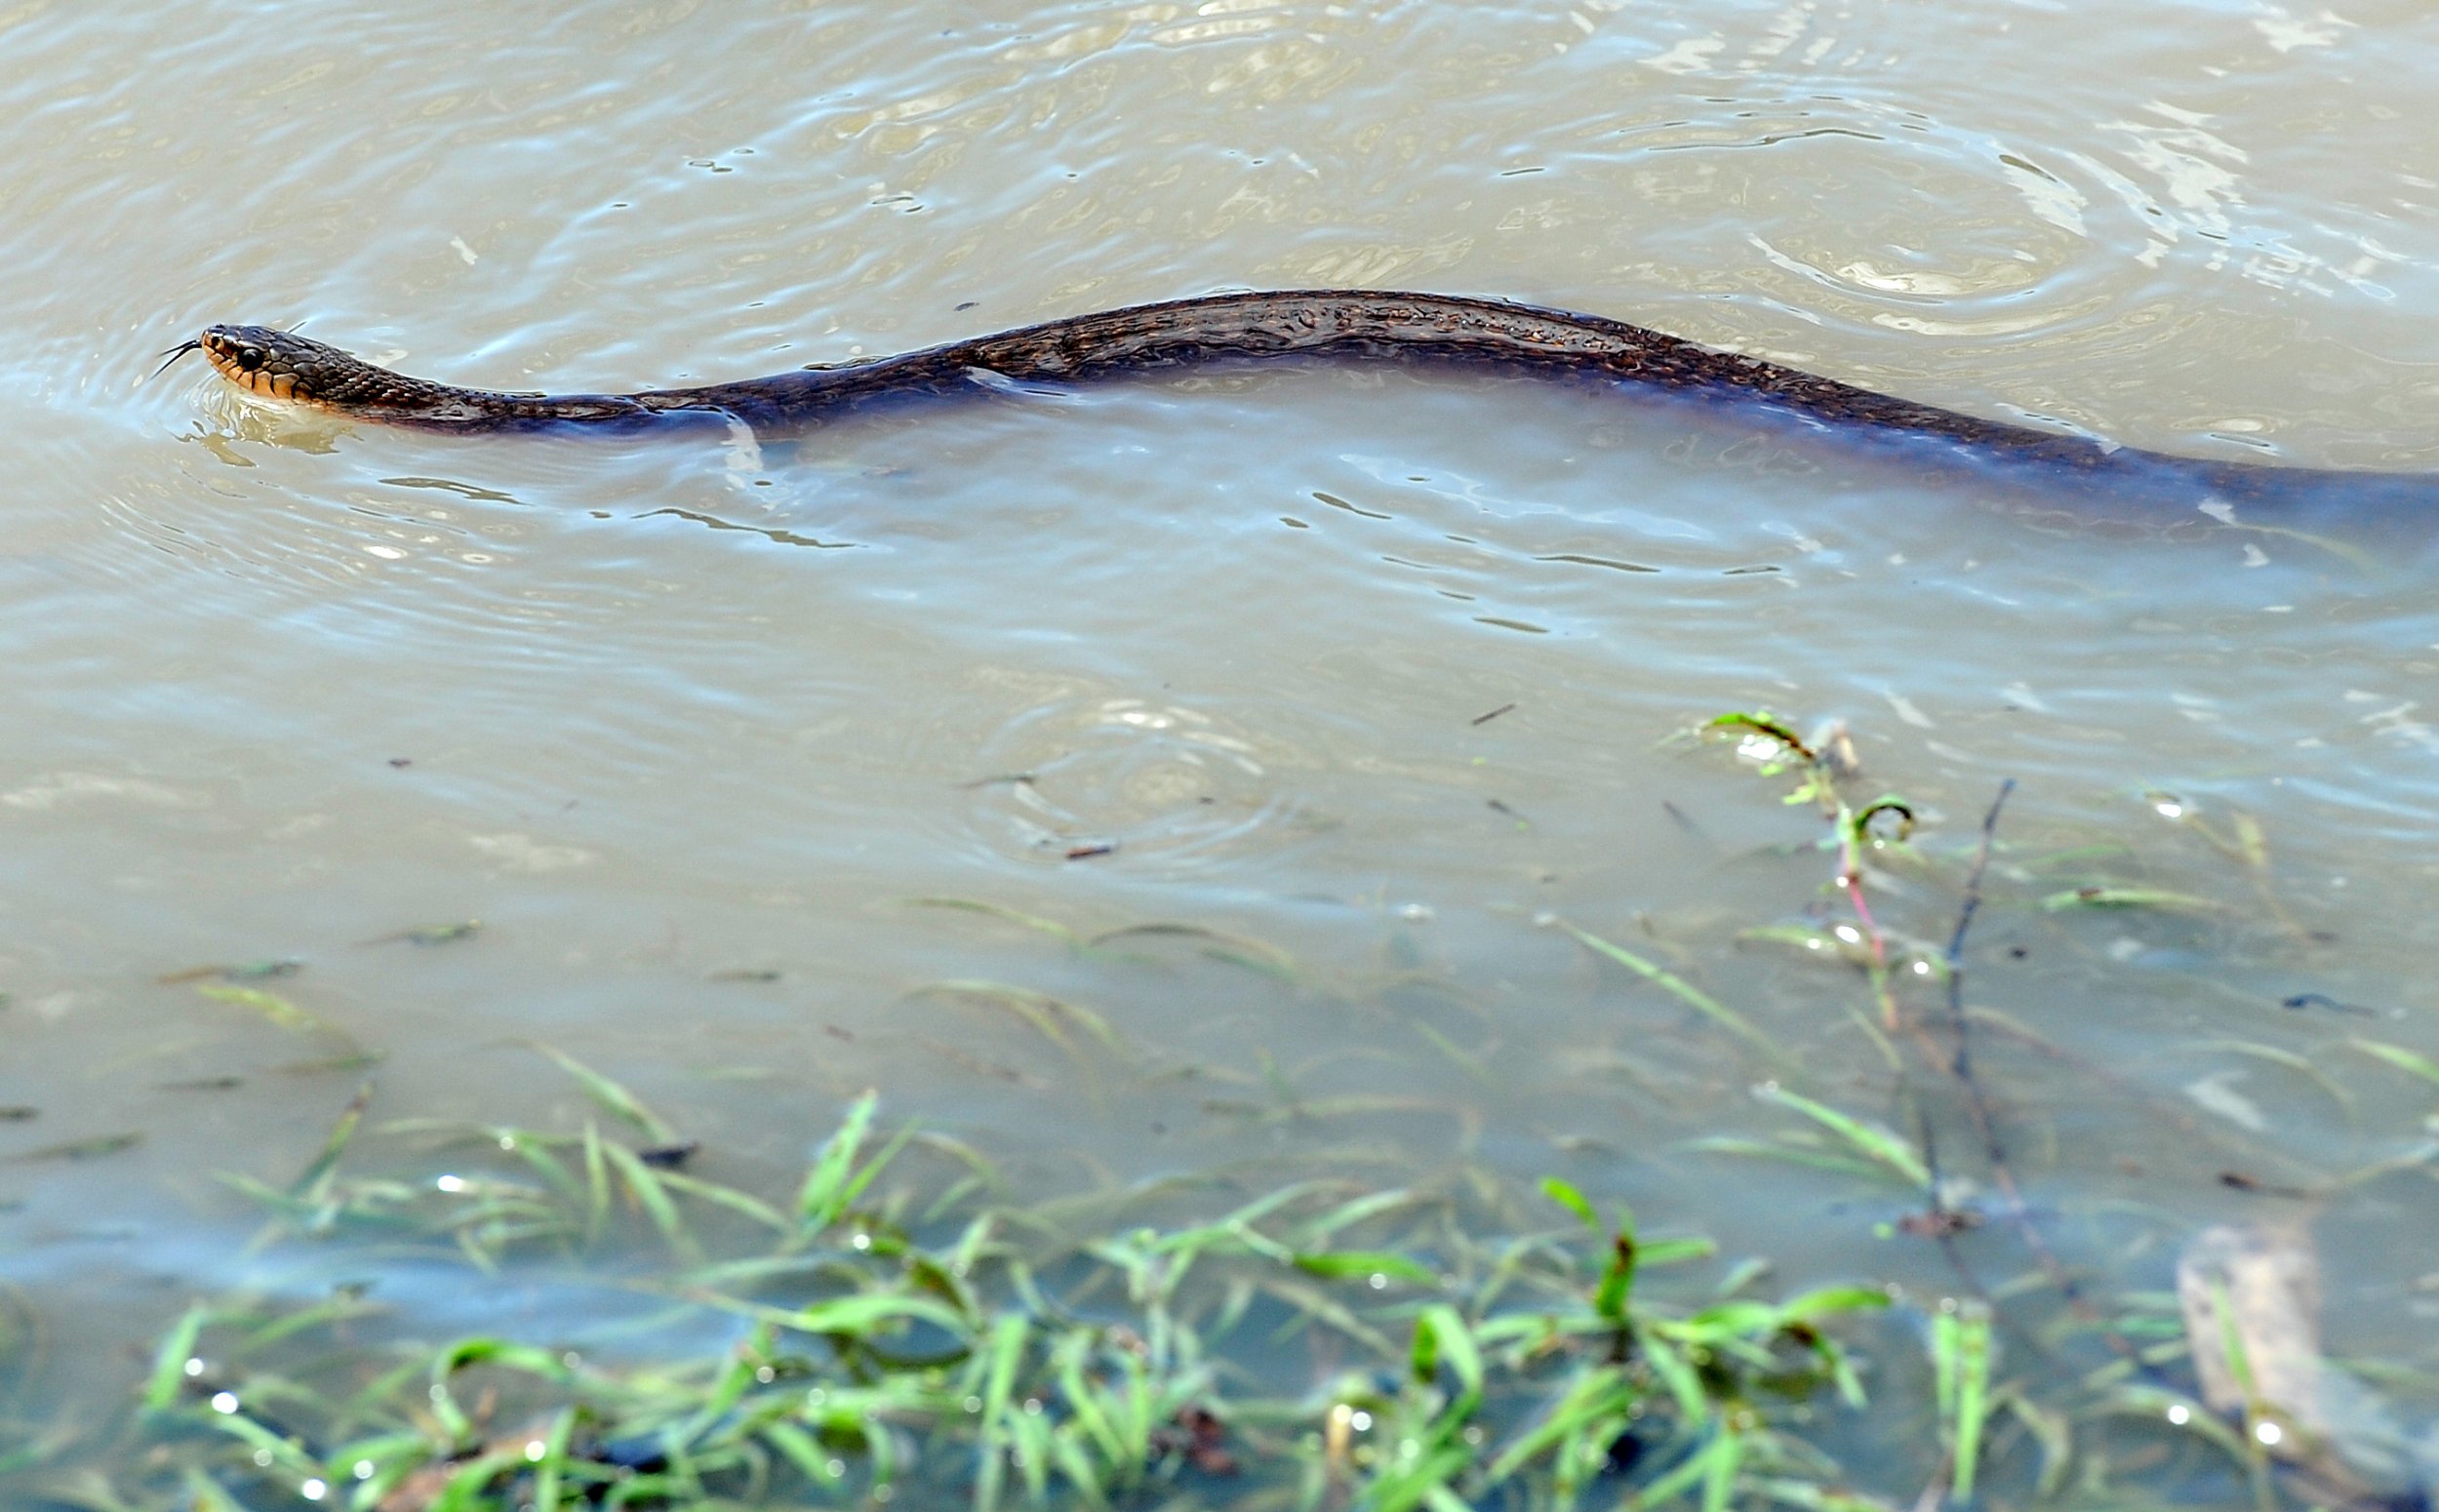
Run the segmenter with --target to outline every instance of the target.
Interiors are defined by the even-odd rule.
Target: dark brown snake
[[[216,325],[167,355],[201,349],[218,373],[254,393],[367,420],[458,432],[647,427],[690,418],[732,419],[759,429],[799,427],[889,398],[1064,385],[1174,366],[1299,355],[1453,363],[1743,402],[1795,418],[1905,445],[1933,460],[1994,462],[2148,492],[2261,499],[2322,489],[2439,494],[2439,475],[2331,471],[2170,456],[1978,417],[1880,393],[1611,319],[1489,299],[1426,294],[1346,291],[1279,291],[1218,295],[1089,313],[850,366],[810,368],[743,381],[626,394],[524,395],[453,386],[394,373],[296,334],[259,326]]]

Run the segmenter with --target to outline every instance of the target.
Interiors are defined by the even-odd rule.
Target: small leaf
[[[1597,1236],[1605,1236],[1606,1232],[1592,1205],[1575,1186],[1556,1176],[1543,1177],[1540,1186],[1543,1193],[1573,1213]]]
[[[1327,1278],[1388,1276],[1425,1286],[1437,1286],[1442,1278],[1429,1268],[1410,1258],[1393,1253],[1352,1251],[1297,1253],[1292,1260],[1295,1265],[1307,1273]]]

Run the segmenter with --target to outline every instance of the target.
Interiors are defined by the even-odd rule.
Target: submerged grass
[[[1785,1053],[1745,1016],[1678,975],[1638,954],[1562,920],[1557,927],[1587,948],[1661,988],[1750,1047],[1776,1059],[1784,1060]]]
[[[161,1338],[140,1392],[121,1476],[82,1473],[18,1483],[30,1499],[103,1509],[274,1505],[300,1498],[381,1511],[887,1501],[1109,1505],[1159,1495],[1256,1506],[1566,1506],[1594,1494],[1656,1506],[1692,1488],[1711,1507],[1826,1463],[1787,1428],[1816,1394],[1860,1409],[1868,1399],[1837,1321],[1891,1305],[1877,1287],[1829,1288],[1773,1303],[1740,1297],[1693,1305],[1640,1284],[1646,1273],[1708,1256],[1700,1240],[1649,1240],[1561,1180],[1541,1184],[1550,1214],[1571,1225],[1477,1247],[1438,1222],[1444,1203],[1407,1190],[1345,1196],[1339,1183],[1296,1182],[1201,1224],[1087,1235],[980,1199],[924,1204],[965,1162],[903,1167],[913,1130],[877,1139],[878,1096],[852,1101],[784,1211],[758,1194],[646,1167],[642,1153],[603,1134],[480,1130],[488,1158],[420,1182],[345,1174],[371,1088],[352,1100],[312,1164],[286,1187],[241,1182],[284,1225],[451,1245],[490,1265],[588,1241],[622,1219],[660,1234],[685,1263],[633,1285],[682,1306],[703,1343],[696,1357],[642,1366],[485,1334],[434,1347],[384,1341],[386,1311],[350,1291],[303,1307],[242,1298],[197,1303]],[[1338,1366],[1286,1384],[1230,1358],[1248,1339],[1304,1334]],[[725,1214],[765,1237],[717,1264],[697,1263]],[[562,1059],[596,1102],[640,1107],[627,1093]]]
[[[1899,796],[1852,797],[1852,745],[1840,730],[1807,740],[1775,715],[1740,712],[1706,725],[1822,817],[1832,872],[1802,918],[1738,933],[1841,968],[1850,984],[1829,998],[1876,1055],[1865,1078],[1834,1077],[1698,975],[1564,920],[1546,920],[1580,947],[1699,1015],[1701,1054],[1758,1071],[1759,1135],[1710,1134],[1674,1147],[1824,1171],[1839,1203],[1921,1206],[1856,1226],[1948,1263],[1950,1284],[1855,1282],[1762,1294],[1774,1261],[1645,1226],[1555,1174],[1528,1182],[1474,1161],[1440,1188],[1316,1177],[1247,1191],[1223,1174],[1174,1175],[1013,1203],[995,1163],[948,1135],[888,1118],[878,1090],[847,1097],[802,1170],[733,1178],[630,1088],[554,1046],[521,1040],[582,1094],[570,1128],[368,1120],[378,1089],[365,1080],[295,1175],[222,1177],[266,1215],[257,1251],[348,1240],[392,1262],[458,1264],[580,1294],[597,1320],[580,1343],[486,1332],[435,1344],[363,1288],[198,1300],[160,1337],[122,1422],[0,1421],[0,1499],[102,1512],[211,1512],[314,1503],[370,1512],[779,1505],[1234,1508],[1262,1512],[1789,1506],[1834,1512],[2163,1504],[2184,1486],[2278,1502],[2285,1464],[2192,1397],[2175,1297],[2105,1295],[2059,1260],[2015,1181],[2012,1150],[1969,1034],[2066,1054],[1995,1009],[1964,1002],[1965,941],[1993,864],[1997,804],[1969,854],[1918,855],[1915,810]],[[1268,942],[1194,924],[1151,923],[1092,931],[986,901],[932,896],[907,903],[988,918],[1104,963],[1190,952],[1306,991],[1319,978]],[[1087,1067],[1159,1068],[1096,1010],[1018,982],[959,976],[906,993],[931,1015],[1006,1018]],[[2109,846],[2016,865],[2006,908],[2063,927],[2086,909],[2227,919],[2231,905],[2098,874],[2125,854]],[[1313,1070],[1256,1052],[1259,1099],[1203,1102],[1242,1126],[1310,1131],[1342,1114],[1455,1114],[1471,1150],[1480,1116],[1429,1091],[1301,1090]],[[331,1031],[248,980],[278,974],[214,966],[171,977],[286,1029]],[[1943,949],[1877,918],[1896,878],[1938,883],[1956,919]],[[1411,1026],[1446,1064],[1475,1083],[1499,1074],[1491,1059],[1417,1016]],[[2305,1076],[2345,1106],[2345,1090],[2299,1054],[2225,1040],[2216,1047]],[[2439,1084],[2439,1064],[2402,1045],[2342,1042],[2403,1075]],[[1979,1192],[2021,1243],[1965,1253]],[[2247,818],[2226,845],[2264,888],[2268,842]],[[126,1147],[104,1139],[29,1151],[16,1160],[82,1159]],[[1972,1136],[1964,1161],[1936,1138],[1939,1097]],[[474,935],[470,922],[381,937],[436,945]],[[2423,1146],[2356,1178],[2431,1165]],[[1883,1100],[1854,1109],[1859,1079]]]

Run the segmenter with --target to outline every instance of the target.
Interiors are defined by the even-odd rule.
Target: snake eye
[[[264,353],[260,348],[250,346],[240,347],[235,356],[235,360],[241,368],[251,371],[259,369],[264,358]]]

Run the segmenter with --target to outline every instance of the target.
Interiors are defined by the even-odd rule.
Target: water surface
[[[2350,1042],[2431,1049],[2439,530],[2340,495],[2290,515],[2055,496],[2023,478],[1931,476],[1800,426],[1508,378],[1324,368],[1161,377],[1077,395],[908,408],[792,439],[442,438],[261,410],[153,355],[212,320],[281,322],[420,375],[498,387],[624,390],[853,359],[1078,311],[1241,286],[1422,287],[1592,310],[1939,404],[2200,457],[2439,471],[2439,174],[2423,107],[2439,78],[2439,23],[2418,7],[1708,5],[893,5],[757,13],[674,2],[438,12],[209,3],[99,10],[35,3],[0,11],[1,232],[0,485],[0,989],[9,993],[8,1154],[140,1132],[132,1149],[10,1165],[5,1269],[54,1333],[42,1392],[121,1401],[126,1355],[196,1293],[250,1284],[310,1292],[372,1261],[246,1246],[258,1218],[214,1174],[284,1178],[311,1158],[358,1076],[282,1067],[379,1051],[376,1116],[567,1126],[584,1103],[525,1042],[578,1053],[681,1123],[725,1180],[794,1170],[858,1091],[1000,1155],[1020,1195],[1215,1172],[1243,1190],[1320,1169],[1386,1186],[1552,1174],[1777,1266],[1776,1279],[1956,1280],[1937,1252],[1873,1236],[1911,1200],[1692,1147],[1699,1135],[1786,1134],[1785,1109],[1744,1094],[1783,1070],[1563,934],[1563,920],[1684,970],[1787,1048],[1819,1097],[1877,1119],[1896,1106],[1861,977],[1741,933],[1841,914],[1819,818],[1725,743],[1671,738],[1729,709],[1852,732],[1858,797],[1902,794],[1935,865],[1875,874],[1882,923],[1943,943],[1982,813],[2012,778],[1972,993],[2026,1031],[1983,1061],[2056,1250],[2116,1287],[2157,1292],[2193,1228],[2260,1210],[2224,1173],[2302,1189],[2415,1147],[2431,1092]],[[2431,1367],[2428,1186],[2412,1174],[2313,1202],[2336,1350]],[[1060,995],[1104,1015],[1126,1053],[1074,1055],[937,983],[980,978]],[[388,1277],[423,1328],[577,1328],[550,1295]],[[284,958],[309,1031],[159,978],[199,966]],[[2178,908],[2042,908],[2045,896],[2104,881],[2200,900]],[[1098,933],[1163,926],[1083,953],[1007,912]],[[1995,1279],[2028,1264],[1997,1232],[1971,1241]],[[479,919],[477,934],[424,945],[402,933]]]

